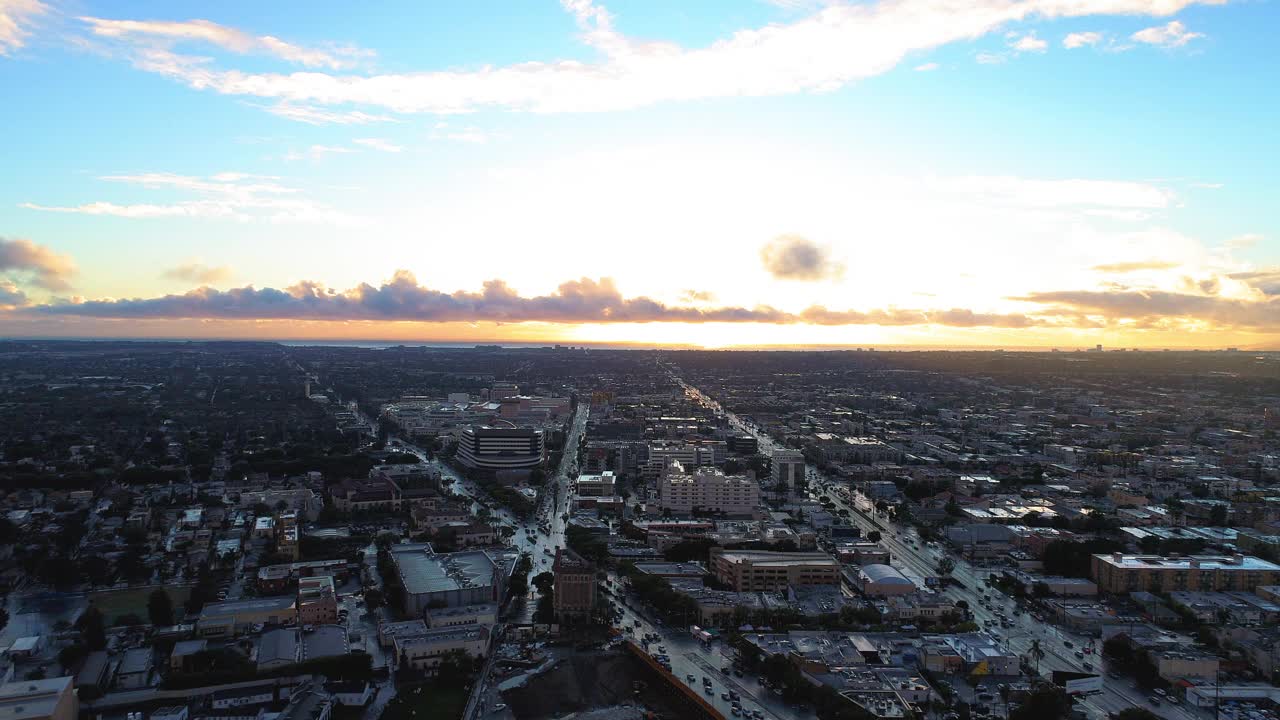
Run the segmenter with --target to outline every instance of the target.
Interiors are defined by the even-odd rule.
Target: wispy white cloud
[[[278,103],[273,105],[264,106],[258,105],[270,113],[287,119],[313,125],[335,124],[340,125],[359,125],[386,122],[398,122],[395,118],[385,115],[372,114],[354,110],[333,111],[309,105],[299,105],[287,103]]]
[[[1031,52],[1042,53],[1046,51],[1048,47],[1048,42],[1036,36],[1035,30],[1023,35],[1017,36],[1009,42],[1009,47],[1016,52]]]
[[[211,266],[198,262],[191,262],[167,269],[160,276],[165,279],[176,280],[186,282],[193,282],[203,286],[224,282],[232,278],[233,272],[229,266]]]
[[[979,52],[975,57],[977,63],[985,65],[992,65],[1001,64],[1007,61],[1007,56],[1002,53]]]
[[[181,218],[248,220],[261,219],[276,222],[327,222],[346,224],[353,221],[351,217],[325,205],[301,196],[299,189],[279,184],[276,178],[233,172],[225,172],[207,177],[188,176],[170,173],[144,173],[101,176],[102,181],[131,185],[150,190],[165,190],[189,193],[192,197],[165,203],[121,203],[110,201],[95,201],[71,205],[49,205],[31,202],[20,203],[20,207],[37,211],[117,217],[131,219]]]
[[[337,154],[348,154],[356,152],[352,148],[341,146],[315,144],[303,150],[291,150],[284,155],[283,159],[287,161],[293,161],[308,160],[317,161],[329,156]]]
[[[238,29],[201,19],[185,21],[137,20],[119,20],[91,17],[78,18],[89,25],[91,33],[95,36],[132,42],[170,44],[188,41],[204,42],[238,54],[266,54],[310,68],[348,69],[373,56],[372,51],[346,46],[336,46],[324,49],[304,47],[269,35],[256,36]]]
[[[378,138],[359,138],[353,140],[353,143],[366,147],[383,152],[396,153],[400,152],[404,149],[401,145],[396,145],[384,139]]]
[[[138,68],[168,76],[193,88],[233,95],[267,98],[289,105],[360,105],[407,113],[461,113],[489,107],[538,112],[607,111],[639,107],[665,101],[832,91],[859,80],[889,71],[910,55],[955,42],[975,39],[1021,21],[1106,15],[1170,16],[1198,0],[977,0],[956,5],[931,0],[886,0],[825,6],[796,21],[742,30],[700,48],[687,48],[671,42],[638,41],[619,32],[605,9],[587,0],[563,0],[577,22],[584,42],[604,56],[594,63],[576,60],[530,61],[478,69],[367,75],[315,72],[283,74],[217,69],[207,62],[162,51],[138,52],[133,59]]]
[[[1102,33],[1094,31],[1086,31],[1084,32],[1074,32],[1067,35],[1062,42],[1063,47],[1069,49],[1076,49],[1088,46],[1095,46],[1100,43],[1103,39]]]
[[[1192,40],[1204,37],[1202,33],[1189,31],[1181,21],[1173,20],[1164,25],[1150,27],[1136,32],[1131,35],[1132,40],[1146,44],[1167,48],[1182,47]]]
[[[915,67],[914,70],[918,72],[928,72],[938,70],[940,67],[939,63],[933,62],[928,62]]]
[[[30,34],[30,26],[35,19],[48,13],[49,7],[38,0],[0,0],[0,56],[8,56],[15,50],[22,48]]]

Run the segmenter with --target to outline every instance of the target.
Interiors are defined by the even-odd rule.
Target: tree
[[[375,611],[384,604],[384,597],[382,591],[376,588],[370,588],[364,592],[364,597],[368,610],[371,612]]]
[[[550,593],[554,584],[554,574],[549,571],[544,571],[533,578],[532,582],[534,587],[543,595]]]
[[[871,530],[873,531],[868,532],[866,538],[870,542],[878,542],[882,539],[882,535],[880,531],[876,530]]]
[[[79,618],[78,625],[86,645],[92,650],[102,650],[106,648],[105,624],[101,612],[91,604]]]
[[[937,571],[940,576],[945,577],[949,577],[955,568],[955,561],[948,555],[941,558],[937,565]]]
[[[157,588],[150,595],[148,599],[148,617],[153,626],[168,626],[173,624],[173,606],[172,601],[167,591],[161,588]]]
[[[1042,684],[1034,690],[1024,702],[1008,714],[1009,720],[1045,720],[1049,718],[1066,718],[1070,714],[1071,706],[1071,700],[1061,688],[1048,684]]]
[[[1046,656],[1046,652],[1041,646],[1041,641],[1038,639],[1033,639],[1029,648],[1029,653],[1035,663],[1035,672],[1038,677],[1039,674],[1039,662]]]
[[[84,645],[76,643],[62,648],[58,653],[57,657],[59,664],[65,673],[69,673],[74,670],[84,657],[88,654],[88,650]]]

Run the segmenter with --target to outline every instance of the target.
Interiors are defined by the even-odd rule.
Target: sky
[[[604,343],[722,347],[818,346],[1280,348],[1280,59],[1273,36],[1280,18],[1276,0],[796,0],[437,2],[236,2],[0,0],[0,336]]]

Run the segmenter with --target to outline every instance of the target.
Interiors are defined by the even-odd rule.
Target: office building
[[[727,584],[737,591],[769,591],[782,590],[789,586],[840,586],[840,567],[838,562],[826,554],[818,552],[779,552],[712,548],[710,559],[710,570],[719,581]]]
[[[669,460],[658,484],[658,506],[662,509],[677,513],[716,512],[732,515],[751,515],[759,503],[759,484],[742,475],[727,475],[717,469],[701,467],[689,472],[679,461]]]
[[[511,470],[532,469],[542,464],[545,456],[545,445],[543,431],[529,428],[480,426],[466,428],[461,434],[456,455],[457,461],[467,467],[486,470]]]
[[[1118,594],[1138,591],[1159,592],[1186,591],[1251,591],[1260,586],[1280,583],[1280,565],[1255,557],[1242,555],[1222,556],[1173,556],[1167,557],[1113,553],[1109,554],[1095,554],[1092,558],[1091,575],[1101,592]]]
[[[564,624],[586,619],[590,614],[594,605],[596,583],[594,566],[586,560],[568,548],[557,550],[553,566],[554,580],[554,608],[557,619]]]
[[[802,451],[789,449],[775,449],[771,455],[772,471],[772,481],[774,486],[784,485],[788,488],[794,488],[803,483],[805,475],[805,459]]]

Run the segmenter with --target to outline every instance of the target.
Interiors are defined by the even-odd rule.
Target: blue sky
[[[113,3],[0,0],[0,60],[6,172],[0,174],[0,295],[10,298],[0,328],[11,334],[239,335],[578,339],[730,345],[748,336],[763,344],[1172,345],[1271,347],[1280,321],[1272,293],[1278,257],[1280,62],[1271,33],[1280,17],[1273,1],[1098,0],[1022,0],[835,2],[380,3],[353,16],[350,3]],[[280,289],[292,301],[308,295],[331,287],[295,309],[235,289]],[[496,279],[524,304],[476,295]],[[582,277],[594,282],[582,297],[559,287]],[[625,304],[643,296],[662,310]]]

